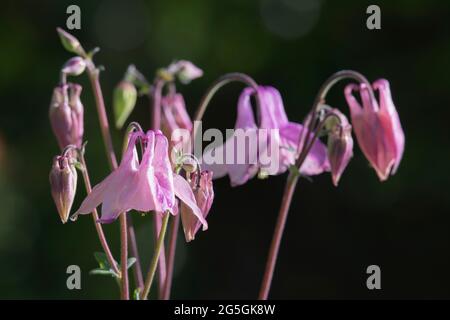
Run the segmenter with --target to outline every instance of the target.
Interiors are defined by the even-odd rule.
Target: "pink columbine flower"
[[[79,214],[87,214],[102,203],[101,217],[100,222],[107,223],[114,221],[120,214],[132,210],[144,212],[153,211],[160,213],[170,212],[174,215],[177,211],[175,197],[177,197],[191,209],[193,214],[198,218],[203,225],[203,230],[207,230],[207,224],[201,212],[196,203],[195,197],[188,182],[178,174],[173,173],[168,155],[168,140],[161,132],[148,131],[145,135],[140,132],[132,133],[125,153],[119,167],[94,188],[81,205],[75,214],[74,219]],[[139,161],[136,144],[139,137],[145,146],[141,161]]]
[[[76,193],[77,179],[77,172],[72,162],[73,160],[69,154],[67,155],[57,156],[54,158],[52,168],[49,175],[50,186],[53,199],[62,222],[65,223],[67,222],[74,199]]]
[[[242,185],[258,173],[263,176],[280,174],[284,172],[295,163],[298,147],[304,129],[302,125],[288,121],[281,96],[277,89],[267,86],[259,86],[257,91],[261,104],[258,112],[260,120],[258,126],[256,122],[251,103],[251,96],[255,94],[255,90],[251,88],[245,88],[238,100],[237,120],[234,129],[240,129],[249,134],[253,132],[258,136],[257,148],[246,145],[244,150],[236,149],[237,135],[227,140],[225,144],[213,149],[206,150],[203,158],[214,158],[211,154],[225,154],[227,150],[234,149],[234,155],[244,152],[247,162],[243,164],[211,164],[206,161],[203,166],[214,172],[214,177],[218,178],[228,174],[232,186]],[[327,150],[324,144],[317,140],[314,144],[300,170],[302,174],[310,176],[319,174],[330,169],[327,157]],[[270,158],[276,164],[269,167],[259,161],[260,152],[271,150],[275,147],[278,151],[278,157]],[[273,128],[272,134],[269,132]]]
[[[346,87],[345,92],[346,99],[350,109],[353,127],[359,144],[363,152],[368,160],[374,168],[380,180],[383,181],[387,179],[390,174],[395,174],[403,155],[405,139],[397,111],[392,100],[389,84],[387,80],[382,79],[377,81],[373,84],[373,89],[379,91],[379,102],[375,101],[370,98],[369,90],[365,84],[351,84]],[[356,90],[360,91],[362,103],[363,107],[351,93]]]
[[[331,111],[338,119],[331,117],[327,121],[331,124],[327,126],[329,132],[328,137],[328,157],[330,164],[333,184],[337,186],[341,176],[353,155],[353,141],[351,133],[351,127],[345,115],[341,113],[338,109],[332,109]]]
[[[57,86],[54,90],[50,106],[49,115],[53,131],[58,141],[59,146],[62,150],[68,145],[72,144],[78,147],[81,147],[84,129],[83,118],[84,109],[80,99],[82,88],[80,85],[72,83]]]
[[[200,174],[196,171],[190,176],[190,184],[194,194],[197,204],[201,211],[203,218],[206,218],[212,206],[214,195],[212,180],[213,173],[208,171],[201,172]],[[192,213],[192,209],[184,204],[181,204],[181,217],[186,241],[189,242],[195,239],[195,235],[200,228],[201,224],[200,220]]]

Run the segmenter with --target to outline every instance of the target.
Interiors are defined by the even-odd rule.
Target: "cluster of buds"
[[[75,166],[77,153],[75,149],[80,150],[83,142],[84,124],[84,108],[80,98],[82,88],[79,84],[67,82],[67,76],[79,76],[85,71],[86,67],[85,52],[76,38],[61,29],[57,30],[63,45],[67,50],[78,55],[69,59],[62,67],[60,71],[61,77],[60,83],[54,88],[49,110],[49,116],[52,129],[62,153],[54,158],[52,168],[49,176],[51,188],[51,193],[62,222],[67,222],[74,199],[76,191],[77,179],[77,174]]]

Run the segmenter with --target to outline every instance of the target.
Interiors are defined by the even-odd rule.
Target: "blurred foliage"
[[[406,152],[398,174],[385,183],[380,184],[358,149],[338,188],[334,188],[328,175],[315,178],[313,183],[301,181],[291,209],[276,271],[271,298],[450,298],[450,256],[449,153],[448,142],[450,51],[449,30],[450,2],[438,0],[378,1],[382,11],[382,31],[369,31],[365,25],[368,1],[269,0],[114,1],[3,1],[0,16],[0,223],[0,298],[118,298],[117,286],[110,278],[89,276],[88,272],[97,265],[92,253],[101,249],[90,217],[81,218],[75,223],[61,224],[51,199],[48,184],[48,174],[52,157],[59,151],[48,122],[48,107],[53,86],[58,82],[58,69],[70,56],[60,45],[55,29],[65,25],[67,5],[77,3],[82,10],[82,29],[74,32],[86,48],[102,47],[95,60],[106,68],[100,77],[110,113],[113,88],[120,80],[129,63],[133,63],[151,79],[156,69],[180,58],[191,60],[205,71],[204,77],[187,86],[179,86],[192,113],[210,83],[225,72],[239,71],[248,73],[261,83],[273,85],[281,91],[290,119],[301,121],[321,84],[333,72],[347,68],[359,70],[372,80],[382,77],[389,79],[406,135]],[[285,175],[231,189],[226,178],[215,183],[216,200],[209,218],[210,229],[188,245],[179,237],[173,298],[254,298],[257,294],[285,179]],[[94,184],[108,173],[93,97],[87,80],[84,76],[73,80],[82,83],[86,117],[87,159]],[[241,86],[231,85],[217,95],[205,116],[205,126],[225,128],[234,125],[235,106]],[[152,219],[134,214],[143,262],[147,266],[152,253]],[[380,264],[382,272],[382,291],[372,293],[365,288],[366,266]],[[82,268],[82,291],[66,290],[66,267],[73,263]],[[140,99],[131,118],[148,127],[150,120],[147,100]],[[336,86],[327,103],[347,111],[341,86]],[[118,258],[119,224],[105,226],[114,253]],[[113,131],[116,150],[120,150],[121,132]],[[75,206],[82,200],[85,191],[80,187]]]

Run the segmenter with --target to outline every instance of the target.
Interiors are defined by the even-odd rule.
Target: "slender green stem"
[[[158,265],[158,261],[161,253],[167,228],[168,222],[170,216],[170,212],[166,212],[163,217],[162,224],[158,239],[156,245],[154,253],[150,266],[145,282],[144,289],[141,296],[141,300],[146,300],[150,292],[150,291],[156,271]]]
[[[373,99],[375,97],[369,82],[364,76],[357,72],[350,70],[345,70],[336,73],[327,79],[321,87],[317,95],[307,121],[306,126],[308,130],[304,136],[306,138],[300,137],[299,146],[300,151],[295,164],[299,172],[316,139],[318,139],[319,132],[323,122],[317,123],[317,112],[320,105],[324,103],[328,92],[337,82],[346,79],[352,79],[364,84],[368,85],[369,93]],[[270,289],[281,241],[293,195],[298,181],[298,173],[291,171],[287,179],[285,190],[282,200],[269,252],[265,270],[259,295],[259,300],[267,300]],[[314,127],[315,123],[317,127],[315,131]],[[314,132],[311,138],[310,132]]]

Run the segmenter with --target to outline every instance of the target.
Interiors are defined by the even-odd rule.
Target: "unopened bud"
[[[115,124],[118,129],[122,128],[124,124],[133,110],[135,106],[137,98],[137,91],[135,87],[131,82],[127,81],[121,81],[116,87],[113,94],[113,107],[115,118]]]
[[[57,28],[57,31],[60,38],[62,44],[65,49],[70,52],[83,56],[85,55],[85,52],[77,38],[76,38],[67,32],[60,28]]]
[[[330,164],[333,184],[337,186],[341,176],[353,155],[353,141],[351,133],[351,126],[345,116],[341,112],[336,109],[333,109],[333,113],[337,115],[338,119],[333,117],[335,121],[330,123],[328,128],[329,132],[328,137],[328,156]]]
[[[177,76],[181,83],[187,84],[191,81],[202,76],[203,75],[203,71],[192,63],[192,62],[185,60],[181,60],[175,62],[170,65],[167,69],[168,72]]]
[[[56,156],[53,161],[52,168],[50,172],[49,178],[52,196],[62,222],[65,223],[67,222],[76,192],[77,180],[77,173],[75,168],[71,161],[74,159],[68,158],[71,156]]]
[[[86,67],[86,63],[84,59],[80,57],[74,57],[70,59],[63,66],[61,71],[66,74],[72,76],[77,76],[83,73]]]
[[[83,119],[84,109],[80,99],[82,87],[77,84],[70,83],[55,87],[50,105],[49,116],[53,131],[57,139],[61,150],[65,148],[68,145],[72,144],[78,147],[81,147],[84,129],[84,123]]]

